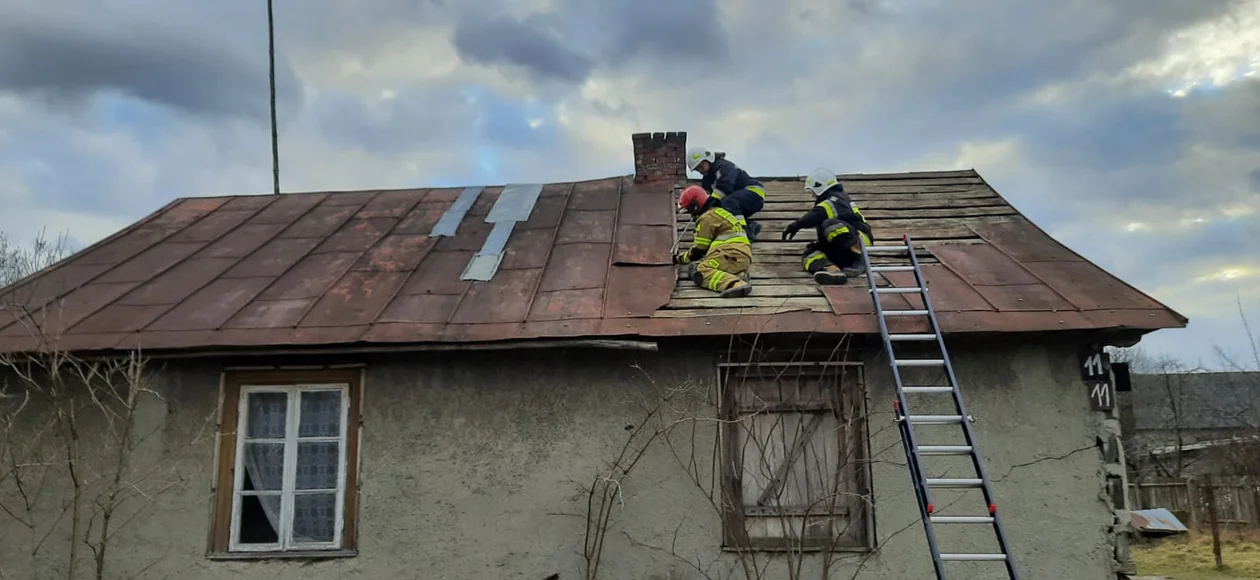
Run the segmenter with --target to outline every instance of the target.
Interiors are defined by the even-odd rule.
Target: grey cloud
[[[608,41],[602,48],[601,55],[612,65],[621,65],[636,59],[646,59],[656,63],[693,68],[719,64],[726,58],[730,40],[720,24],[719,4],[714,0],[600,0],[596,18],[576,24],[607,32]],[[569,0],[570,7],[587,6],[589,0]],[[751,29],[746,36],[748,42],[756,42],[757,36]],[[706,71],[700,67],[701,76]]]
[[[880,100],[880,114],[906,106],[905,99],[921,99],[944,112],[983,114],[1004,109],[1010,99],[1058,81],[1082,79],[1094,74],[1110,75],[1138,61],[1156,54],[1171,31],[1225,13],[1231,2],[1185,2],[1178,0],[1071,0],[1059,2],[1010,2],[1006,0],[974,0],[942,3],[937,8],[897,19],[881,19],[877,30],[888,34],[869,37],[877,50],[869,50],[852,60],[851,73],[872,91],[892,93],[896,98]]]
[[[1186,108],[1187,118],[1198,139],[1220,145],[1255,148],[1260,149],[1260,77],[1238,80],[1222,89],[1213,89],[1211,93],[1200,98],[1182,99],[1187,102]]]
[[[538,17],[522,20],[503,15],[489,16],[478,14],[461,19],[454,29],[453,42],[461,56],[473,62],[486,65],[505,64],[520,66],[546,79],[555,79],[576,83],[582,81],[589,75],[593,65],[591,60],[565,44],[551,19]]]
[[[464,144],[462,139],[456,139],[472,124],[474,115],[456,88],[447,86],[420,93],[410,92],[398,93],[394,99],[369,104],[357,95],[333,91],[322,94],[312,105],[311,112],[323,136],[340,146],[353,148],[389,155],[417,149],[437,146],[460,146]]]
[[[4,6],[5,17],[0,20],[0,90],[50,97],[53,101],[77,100],[110,90],[196,114],[223,115],[267,119],[269,91],[265,11],[233,12],[240,20],[205,19],[194,10],[169,12],[164,19],[148,16],[139,9],[116,9],[108,15],[90,15],[65,2],[53,1],[45,5],[13,4]],[[301,103],[302,84],[282,55],[277,56],[277,98],[290,110]],[[254,29],[253,34],[241,35],[240,29]],[[253,25],[241,26],[246,19]]]
[[[577,84],[583,81],[598,67],[618,69],[637,64],[664,68],[663,72],[685,67],[687,75],[704,74],[708,67],[721,64],[728,57],[730,41],[721,26],[716,0],[562,0],[553,12],[533,15],[525,19],[499,14],[484,6],[463,9],[454,31],[453,42],[460,55],[468,61],[485,65],[506,65],[520,67],[540,78]],[[750,42],[755,42],[755,35],[750,35]]]

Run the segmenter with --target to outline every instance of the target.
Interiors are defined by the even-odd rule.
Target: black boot
[[[843,273],[850,277],[863,277],[867,271],[864,263],[861,259],[859,259],[851,264],[842,268]]]
[[[749,238],[750,242],[755,241],[758,235],[762,228],[760,222],[748,220],[747,225],[746,233]]]
[[[813,276],[816,282],[822,285],[841,285],[846,283],[848,277],[840,269],[833,265],[829,265],[814,272]]]

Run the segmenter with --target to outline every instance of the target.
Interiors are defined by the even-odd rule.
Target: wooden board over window
[[[356,545],[358,441],[361,403],[361,369],[227,372],[220,421],[217,482],[209,551],[212,557],[308,557],[353,555]]]
[[[854,551],[870,549],[870,484],[861,367],[856,364],[727,364],[720,367],[721,393],[724,511],[724,547],[729,549],[810,550]]]

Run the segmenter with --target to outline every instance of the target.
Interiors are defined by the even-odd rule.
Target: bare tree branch
[[[0,283],[18,283],[0,291],[0,312],[16,314],[17,322],[32,340],[25,352],[0,354],[0,517],[14,522],[26,531],[25,537],[5,537],[6,548],[20,550],[26,560],[16,565],[29,569],[34,578],[47,578],[57,574],[70,580],[87,577],[102,580],[111,576],[110,566],[120,532],[190,480],[177,463],[167,462],[163,453],[143,448],[162,433],[161,423],[143,428],[140,420],[147,407],[166,407],[145,357],[137,351],[86,359],[59,348],[61,304],[55,299],[61,289],[37,288],[43,279],[28,276],[60,259],[67,251],[64,239],[53,245],[40,238],[33,249],[15,248],[0,234]],[[202,425],[189,437],[188,445],[199,445],[208,426]],[[151,569],[156,560],[141,568]]]

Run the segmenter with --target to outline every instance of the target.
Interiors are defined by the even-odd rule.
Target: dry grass
[[[1246,578],[1260,578],[1260,531],[1223,530],[1221,536],[1221,552],[1225,570],[1215,571],[1211,534],[1206,530],[1198,530],[1186,535],[1160,540],[1147,545],[1134,548],[1133,555],[1139,575],[1164,576],[1172,580],[1240,580]]]

